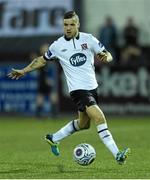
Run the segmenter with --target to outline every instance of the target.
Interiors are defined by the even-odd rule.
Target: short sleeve
[[[54,43],[50,45],[47,52],[45,52],[44,56],[43,56],[45,60],[51,60],[55,58],[56,57],[55,50],[55,44]]]
[[[91,35],[90,37],[91,47],[92,45],[92,50],[93,50],[95,54],[97,54],[103,51],[105,48],[104,46],[98,39]]]

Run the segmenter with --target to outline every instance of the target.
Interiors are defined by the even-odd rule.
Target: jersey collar
[[[65,35],[64,38],[66,41],[69,41],[73,38],[67,38]],[[75,38],[78,40],[80,37],[79,32],[78,34]]]

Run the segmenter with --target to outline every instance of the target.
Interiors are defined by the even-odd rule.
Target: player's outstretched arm
[[[22,69],[21,70],[12,68],[12,70],[8,75],[8,77],[12,78],[10,79],[15,79],[17,80],[21,77],[25,75],[27,73],[42,67],[46,65],[46,60],[41,56],[36,58],[29,64],[29,65]]]
[[[113,60],[112,55],[107,51],[105,50],[97,54],[97,59],[103,62],[111,62]]]

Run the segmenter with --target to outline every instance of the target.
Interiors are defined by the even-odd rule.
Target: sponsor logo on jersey
[[[81,66],[86,62],[87,58],[85,55],[86,54],[81,53],[77,53],[73,55],[72,55],[69,60],[72,66]]]

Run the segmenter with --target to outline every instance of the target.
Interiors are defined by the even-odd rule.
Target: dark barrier
[[[120,114],[129,113],[134,114],[139,113],[146,114],[150,114],[150,71],[148,67],[144,66],[138,67],[122,66],[104,66],[106,65],[99,67],[96,68],[96,74],[99,85],[98,91],[100,103],[101,108],[107,113],[116,114]],[[59,87],[60,93],[60,109],[63,111],[75,111],[75,107],[69,98],[66,85],[63,74],[60,69],[60,73],[61,75],[59,80],[60,82],[60,89]]]
[[[10,65],[0,65],[0,112],[9,113],[16,112],[14,113],[19,113],[34,114],[36,109],[36,101],[38,85],[38,70],[28,74],[18,80],[12,80],[6,76],[10,71],[12,67],[21,68],[25,66],[27,64],[12,64]],[[54,90],[57,91],[57,67],[55,64],[51,64],[50,68],[48,65],[48,78],[53,79],[54,79],[54,85],[52,90],[50,91]],[[50,112],[51,106],[51,101],[50,103],[47,96],[45,99],[45,103],[43,108],[43,112],[47,113]]]
[[[108,114],[122,114],[126,113],[133,114],[150,114],[150,72],[149,67],[143,66],[139,67],[135,67],[107,66],[103,66],[99,67],[96,67],[96,74],[99,85],[98,91],[100,103],[101,108]],[[0,112],[16,112],[35,113],[35,103],[37,92],[37,71],[28,74],[23,78],[17,81],[7,78],[6,75],[12,67],[22,67],[26,64],[20,65],[1,65],[0,68]],[[70,99],[63,72],[60,67],[58,73],[56,64],[51,64],[50,62],[50,66],[53,70],[53,77],[55,80],[55,89],[59,85],[58,92],[59,90],[59,108],[61,112],[75,112],[76,108]],[[45,104],[45,111],[49,111],[49,107],[46,101]],[[59,84],[57,81],[57,75],[58,76]]]

